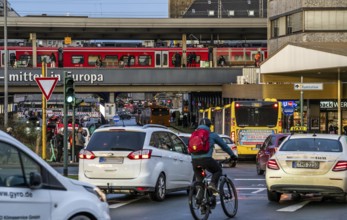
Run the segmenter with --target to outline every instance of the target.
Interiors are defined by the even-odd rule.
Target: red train
[[[52,47],[37,47],[37,67],[41,67],[43,58],[46,58],[49,67],[54,67],[50,57],[53,53],[56,59],[55,67],[78,68],[87,68],[96,67],[96,60],[101,57],[101,67],[108,68],[162,68],[169,68],[180,67],[182,63],[182,48],[169,48],[123,47],[66,47],[62,48]],[[260,50],[263,60],[267,58],[267,48],[262,47],[258,48],[254,47],[247,47],[243,48],[239,47],[223,47],[219,48],[213,48],[213,51],[208,48],[187,48],[186,52],[187,60],[187,67],[209,67],[209,57],[213,58],[213,66],[254,66],[254,55]],[[15,67],[33,67],[32,47],[8,46],[9,56],[9,65]],[[4,67],[4,48],[0,46],[1,54],[1,67]],[[223,55],[225,61],[221,63],[218,62]]]

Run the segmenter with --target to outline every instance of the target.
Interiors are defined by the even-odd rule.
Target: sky
[[[99,17],[122,18],[168,18],[168,0],[7,0],[8,4],[21,16],[46,14],[51,16],[55,15],[66,16],[64,15],[77,16]]]

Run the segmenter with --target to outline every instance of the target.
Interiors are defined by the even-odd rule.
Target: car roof
[[[331,134],[311,133],[301,133],[299,134],[291,134],[289,138],[289,139],[293,139],[310,138],[321,138],[325,139],[338,140],[342,137],[344,136],[347,137],[344,135]]]
[[[98,132],[114,130],[124,130],[139,131],[144,132],[151,131],[156,130],[154,131],[160,130],[164,131],[168,131],[172,132],[168,129],[168,127],[160,125],[154,124],[146,124],[148,125],[140,126],[126,126],[112,125],[108,126],[100,127],[93,132]]]
[[[181,132],[177,133],[178,136],[185,137],[190,137],[191,135],[191,133],[179,133]]]

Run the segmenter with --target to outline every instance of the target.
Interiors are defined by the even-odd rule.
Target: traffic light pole
[[[68,105],[66,102],[66,89],[65,80],[67,77],[67,72],[64,71],[64,107],[63,111],[64,117],[63,116],[64,130],[64,139],[63,137],[64,143],[64,165],[63,172],[64,176],[68,176],[68,140],[68,134],[67,117],[68,113],[67,112]]]

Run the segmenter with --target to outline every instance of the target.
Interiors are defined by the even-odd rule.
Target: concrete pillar
[[[111,103],[115,103],[115,94],[116,93],[112,92],[109,94],[109,98],[108,102]]]
[[[30,39],[32,42],[32,63],[33,67],[37,67],[37,49],[36,44],[37,42],[36,33],[30,33]]]
[[[187,39],[186,34],[182,34],[182,66],[186,67],[187,65],[187,52],[186,54],[187,46]]]

